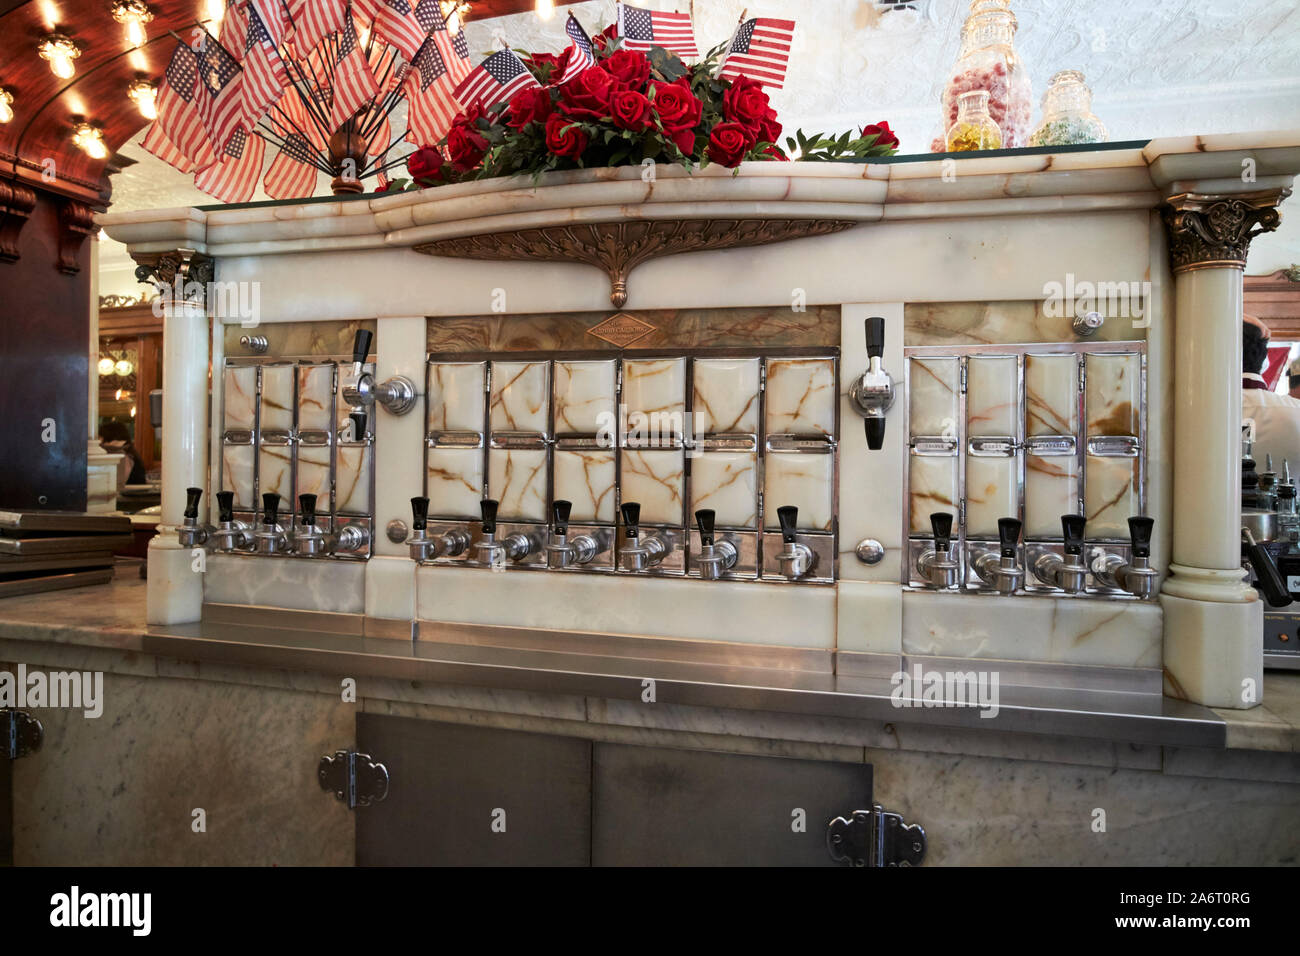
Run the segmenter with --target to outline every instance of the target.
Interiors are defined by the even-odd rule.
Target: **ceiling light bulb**
[[[115,361],[110,357],[105,356],[100,359],[97,366],[98,372],[101,377],[109,376],[113,373],[115,366]]]
[[[12,108],[13,96],[10,92],[0,87],[0,123],[9,123],[14,117],[14,113]]]
[[[108,151],[103,139],[102,131],[87,123],[82,122],[77,124],[74,130],[73,140],[75,144],[91,157],[95,159],[105,159],[108,155]]]
[[[134,368],[133,363],[126,359],[120,359],[115,364],[115,372],[120,377],[127,377],[133,372]],[[119,396],[120,398],[120,389]]]
[[[128,97],[135,102],[142,117],[149,120],[157,119],[156,99],[157,90],[153,83],[146,79],[137,79],[128,88]]]
[[[204,13],[207,19],[219,22],[223,19],[225,11],[225,4],[224,0],[205,0],[204,9]]]
[[[554,0],[536,0],[536,11],[539,17],[544,20],[549,20],[554,14]]]
[[[55,33],[48,36],[44,39],[38,48],[39,55],[50,63],[51,70],[55,76],[61,79],[71,79],[75,74],[75,66],[73,61],[81,54],[80,48],[71,39],[64,35]]]
[[[132,47],[142,46],[148,40],[144,25],[152,21],[153,15],[143,0],[117,0],[112,7],[112,13],[115,20],[125,25],[128,39]]]

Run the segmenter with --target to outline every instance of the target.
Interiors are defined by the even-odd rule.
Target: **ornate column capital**
[[[136,262],[135,276],[138,281],[153,283],[160,296],[170,298],[174,303],[189,302],[207,307],[207,291],[214,278],[214,259],[188,248],[159,253],[144,253],[132,255]]]
[[[1162,206],[1162,215],[1169,235],[1171,265],[1175,273],[1211,268],[1234,268],[1244,270],[1250,241],[1259,234],[1275,230],[1281,221],[1277,207],[1290,193],[1290,189],[1272,189],[1251,193],[1210,195],[1187,192],[1169,197]]]

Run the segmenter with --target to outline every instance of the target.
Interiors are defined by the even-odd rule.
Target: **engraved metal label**
[[[587,330],[587,333],[603,340],[620,348],[624,348],[656,330],[655,326],[630,314],[619,312]]]
[[[251,445],[253,442],[253,434],[252,430],[244,429],[227,429],[224,433],[223,439],[225,444],[234,445]]]
[[[502,432],[493,432],[491,439],[491,447],[501,449],[544,449],[547,445],[547,439],[544,435],[536,433]]]
[[[428,434],[427,443],[429,447],[477,448],[482,446],[482,437],[480,433],[471,431],[455,431],[439,432],[435,431]]]
[[[936,436],[915,436],[912,440],[912,454],[919,456],[951,456],[956,454],[958,446],[956,437]]]
[[[1099,457],[1137,457],[1140,449],[1140,443],[1138,438],[1131,436],[1097,436],[1089,439],[1087,445],[1088,454]]]
[[[330,443],[331,435],[329,431],[315,430],[306,430],[299,433],[299,443],[305,446],[328,446]]]
[[[693,442],[693,447],[697,447],[705,451],[754,451],[757,446],[756,436],[750,435],[733,434],[729,435],[717,435],[705,438],[700,438]]]
[[[1076,438],[1071,435],[1052,435],[1048,436],[1036,436],[1027,438],[1025,443],[1028,453],[1039,456],[1073,456],[1076,452]]]
[[[830,453],[834,446],[831,437],[822,435],[814,436],[787,434],[774,434],[767,437],[767,449],[772,452],[797,452],[823,454]]]
[[[969,452],[972,456],[987,457],[1010,457],[1015,454],[1016,442],[1013,437],[979,437],[970,439],[968,444]]]

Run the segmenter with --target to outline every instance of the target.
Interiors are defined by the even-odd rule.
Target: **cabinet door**
[[[362,713],[357,719],[357,748],[387,766],[390,777],[389,796],[382,802],[356,811],[357,865],[509,865],[584,866],[590,863],[591,821],[591,743],[585,740]]]

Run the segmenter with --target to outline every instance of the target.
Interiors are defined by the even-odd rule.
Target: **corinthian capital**
[[[173,297],[178,302],[182,301],[206,304],[207,288],[214,278],[214,261],[209,257],[189,249],[178,250],[160,253],[143,253],[132,256],[138,264],[134,274],[139,282],[153,282],[160,295]]]
[[[1274,189],[1250,193],[1219,195],[1184,193],[1170,197],[1161,209],[1169,235],[1171,264],[1175,273],[1207,268],[1233,268],[1244,269],[1250,242],[1256,235],[1277,229],[1281,217],[1276,207],[1290,194],[1290,189]]]

